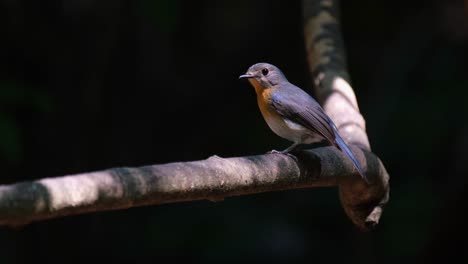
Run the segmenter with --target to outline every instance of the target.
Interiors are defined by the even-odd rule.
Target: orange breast
[[[264,89],[261,93],[257,93],[257,99],[260,110],[265,120],[270,128],[278,135],[284,138],[289,139],[290,129],[284,120],[268,103],[268,101],[271,95],[271,89]]]
[[[280,116],[276,112],[268,103],[269,98],[271,93],[270,90],[264,90],[259,94],[257,94],[257,99],[260,110],[262,114],[267,121],[267,122],[272,119],[278,119],[279,121],[282,120]]]
[[[265,89],[256,79],[252,78],[253,79],[249,79],[249,81],[255,89],[257,96],[257,101],[261,112],[267,122],[267,123],[272,119],[280,119],[279,115],[269,106],[268,102],[270,98],[271,94],[271,90],[269,89]]]
[[[285,119],[277,113],[275,109],[270,106],[268,102],[271,96],[271,93],[275,91],[271,89],[264,89],[257,93],[257,99],[259,107],[264,118],[271,130],[275,133],[281,137],[297,143],[310,143],[314,142],[314,138],[310,136],[310,131],[298,124],[289,120]]]

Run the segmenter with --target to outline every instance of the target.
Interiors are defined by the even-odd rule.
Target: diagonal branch
[[[304,30],[306,47],[310,71],[315,84],[315,92],[325,111],[333,119],[345,141],[366,150],[370,151],[370,144],[365,129],[365,121],[359,110],[356,97],[350,83],[346,65],[346,59],[339,21],[338,6],[338,0],[303,0]],[[354,223],[363,230],[373,229],[378,223],[384,208],[389,198],[389,176],[382,164],[380,173],[371,176],[372,184],[367,185],[360,181],[347,181],[339,184],[340,196],[345,211]]]
[[[333,186],[340,182],[359,177],[352,164],[343,154],[333,147],[324,147],[297,153],[298,161],[281,154],[270,154],[255,156],[224,159],[216,156],[200,161],[174,163],[133,168],[117,168],[101,171],[60,177],[0,186],[0,225],[23,225],[34,221],[89,212],[122,209],[137,206],[199,200],[221,201],[226,197],[273,191],[301,188]],[[359,160],[367,162],[367,173],[373,175],[380,174],[382,166],[380,161],[373,153],[353,148]]]

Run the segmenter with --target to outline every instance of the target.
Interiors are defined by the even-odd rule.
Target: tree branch
[[[345,140],[352,144],[351,148],[373,184],[368,185],[360,178],[349,159],[334,147],[325,147],[293,153],[298,157],[297,161],[285,155],[273,154],[225,159],[215,156],[203,161],[183,162],[132,168],[117,168],[101,171],[0,186],[0,225],[23,225],[34,221],[89,212],[122,209],[138,206],[207,199],[207,200],[218,201],[230,196],[291,189],[330,186],[339,186],[341,200],[346,213],[361,230],[370,230],[378,223],[384,206],[387,202],[389,190],[388,183],[389,177],[381,161],[371,151],[365,128],[365,122],[359,111],[356,98],[350,85],[346,68],[335,3],[329,0],[314,1],[304,0],[305,36],[311,72],[316,82],[316,92],[326,111],[334,120]]]
[[[122,209],[137,206],[199,200],[221,201],[226,197],[272,191],[313,187],[334,186],[343,181],[360,177],[354,169],[352,163],[339,151],[332,146],[297,152],[298,161],[281,154],[271,154],[226,159],[214,156],[202,161],[182,162],[133,168],[117,168],[101,171],[60,177],[0,186],[0,225],[23,225],[34,221],[89,212]],[[366,171],[371,175],[382,173],[380,160],[372,153],[353,148],[359,160],[367,162]],[[356,174],[350,175],[350,171]]]
[[[325,111],[333,120],[339,129],[341,135],[347,143],[358,146],[363,149],[370,151],[370,144],[365,129],[365,120],[360,113],[356,97],[350,83],[346,63],[346,59],[339,21],[338,0],[303,0],[304,30],[305,43],[308,56],[309,68],[315,84],[315,92]],[[389,176],[382,164],[379,173],[371,176],[372,185],[367,185],[360,181],[344,181],[339,184],[341,202],[347,214],[354,223],[363,230],[369,230],[375,227],[378,223],[384,208],[389,199]]]

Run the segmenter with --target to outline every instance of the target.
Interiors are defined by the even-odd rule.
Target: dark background
[[[107,262],[122,261],[157,262],[164,259],[209,263],[249,261],[284,261],[375,263],[450,261],[457,257],[467,260],[466,191],[468,164],[468,102],[468,5],[462,1],[379,1],[347,0],[342,2],[342,26],[348,57],[349,69],[374,152],[382,159],[391,176],[391,198],[377,230],[371,233],[360,233],[344,215],[335,188],[296,190],[230,198],[220,203],[204,201],[137,208],[69,217],[34,223],[19,229],[0,228],[0,263],[83,263],[101,257]],[[0,184],[91,171],[120,166],[134,166],[203,159],[214,154],[225,157],[251,155],[285,147],[290,144],[271,133],[258,110],[253,88],[236,78],[253,63],[265,61],[279,66],[291,82],[310,91],[310,86],[303,41],[301,7],[298,1],[133,1],[115,0],[13,1],[1,0],[0,5]]]

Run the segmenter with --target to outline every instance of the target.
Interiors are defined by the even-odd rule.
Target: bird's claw
[[[285,151],[282,151],[272,150],[266,153],[269,154],[281,154],[286,155],[293,159],[297,162],[298,160],[298,158],[292,154]]]
[[[269,154],[285,154],[281,151],[279,151],[272,149],[274,150],[272,150],[266,153]]]

